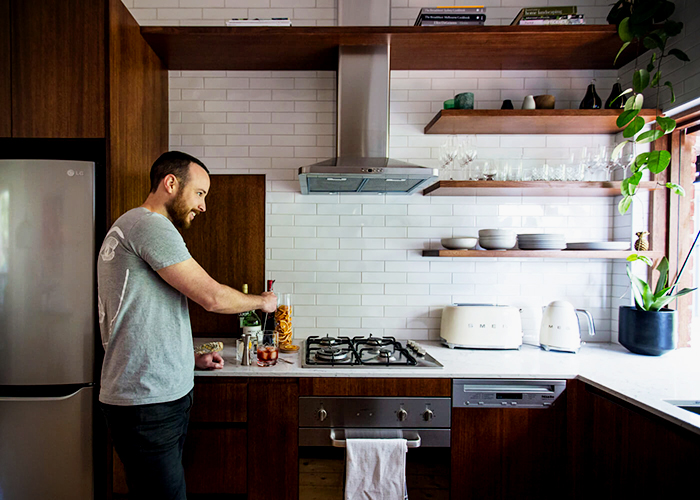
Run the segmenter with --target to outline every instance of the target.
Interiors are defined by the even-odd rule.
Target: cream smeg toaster
[[[520,312],[516,307],[481,304],[454,304],[444,308],[442,315],[440,336],[443,344],[450,348],[495,349],[519,349],[522,344],[523,335]]]

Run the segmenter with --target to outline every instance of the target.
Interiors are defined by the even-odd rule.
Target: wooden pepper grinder
[[[635,232],[638,238],[634,245],[635,250],[640,251],[649,251],[649,243],[647,237],[650,233],[647,231],[642,231],[640,232]]]

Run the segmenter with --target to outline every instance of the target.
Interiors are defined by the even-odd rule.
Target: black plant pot
[[[663,309],[659,311],[648,311],[640,310],[635,307],[625,306],[619,306],[619,343],[633,353],[655,356],[661,355],[676,349],[678,333],[677,320],[677,312],[669,309]]]

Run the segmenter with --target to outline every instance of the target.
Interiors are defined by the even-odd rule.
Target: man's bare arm
[[[182,262],[160,269],[158,273],[167,283],[210,312],[225,314],[233,314],[261,308],[265,312],[274,312],[276,308],[276,296],[271,292],[265,292],[261,295],[249,295],[217,282],[192,258]]]

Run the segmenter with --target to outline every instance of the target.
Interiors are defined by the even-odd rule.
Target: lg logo
[[[76,171],[72,169],[70,169],[67,171],[67,175],[70,177],[78,176],[82,176],[84,175],[84,171]]]

